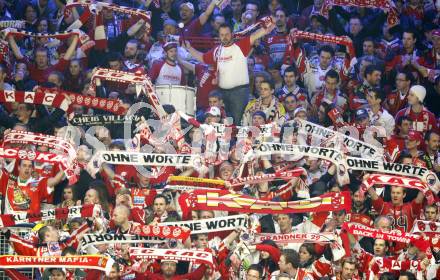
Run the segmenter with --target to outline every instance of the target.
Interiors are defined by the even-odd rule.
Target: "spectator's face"
[[[81,70],[81,67],[78,61],[74,60],[70,62],[69,68],[70,74],[73,76],[78,76]]]
[[[261,84],[265,79],[264,77],[258,76],[256,77],[255,78],[254,83],[254,87],[255,91],[259,97],[261,89]]]
[[[209,5],[210,1],[208,0],[199,0],[199,10],[201,11],[205,11]]]
[[[437,221],[437,215],[436,206],[431,206],[433,207],[427,207],[424,212],[425,218],[426,220],[431,221]]]
[[[248,271],[246,275],[246,280],[259,280],[261,279],[258,271],[256,270],[251,269],[249,270]]]
[[[228,180],[232,175],[233,171],[233,167],[228,165],[229,166],[224,166],[220,171],[220,178],[224,180]]]
[[[402,42],[405,49],[410,49],[414,48],[416,40],[415,39],[412,33],[407,33],[405,32],[403,33]]]
[[[246,6],[246,12],[252,15],[252,20],[256,20],[256,19],[259,14],[258,8],[255,4],[251,4],[249,2]]]
[[[187,21],[191,19],[194,15],[194,13],[191,9],[186,6],[188,5],[184,5],[180,7],[180,17],[183,21]]]
[[[54,228],[55,227],[49,226],[49,230],[45,232],[44,237],[44,242],[57,242],[59,240],[59,236],[58,231]]]
[[[284,102],[284,106],[287,112],[292,112],[296,109],[297,105],[296,99],[294,97],[290,96],[289,96],[285,98]]]
[[[342,268],[341,277],[344,280],[351,280],[353,277],[356,270],[355,265],[350,263],[345,262]]]
[[[223,46],[226,46],[232,43],[232,36],[231,29],[226,27],[224,27],[219,29],[219,35],[220,41]]]
[[[313,1],[314,3],[314,7],[316,8],[320,8],[322,6],[323,0],[315,0]]]
[[[254,115],[256,116],[253,116],[252,120],[252,124],[253,126],[257,126],[257,127],[265,124],[265,121],[263,117],[259,115]]]
[[[51,280],[65,280],[66,278],[65,273],[60,270],[52,270],[50,277]]]
[[[208,100],[209,107],[213,107],[214,106],[220,108],[221,106],[219,98],[215,97],[209,97]]]
[[[210,211],[201,211],[200,214],[200,219],[209,219],[214,218],[214,213]]]
[[[326,69],[330,65],[332,58],[332,57],[331,53],[323,51],[322,50],[319,56],[319,59],[321,68]]]
[[[429,149],[429,150],[434,151],[438,151],[439,147],[439,142],[440,138],[438,134],[434,133],[433,132],[430,136],[430,139],[427,141],[425,141],[426,144]]]
[[[166,202],[164,198],[158,198],[154,200],[153,206],[153,210],[156,215],[161,216],[164,212],[165,214],[166,208]]]
[[[308,261],[312,258],[312,255],[309,253],[305,247],[300,247],[299,252],[299,259],[301,263],[304,263]]]
[[[279,10],[275,13],[276,25],[278,27],[282,27],[286,26],[287,19],[286,16],[285,12],[281,10]]]
[[[167,59],[171,61],[176,61],[177,59],[177,48],[172,48],[167,51],[166,52]]]
[[[114,61],[109,61],[109,65],[110,69],[115,70],[121,70],[122,68],[121,62],[118,60]]]
[[[296,85],[297,78],[294,72],[285,72],[284,75],[284,82],[287,87],[292,87],[295,83]]]
[[[62,83],[58,75],[56,74],[50,74],[48,77],[48,82],[55,84],[58,87],[60,87]]]
[[[358,208],[363,206],[365,201],[365,196],[362,196],[359,191],[356,191],[353,195],[353,202],[356,207],[358,207]]]
[[[98,195],[97,191],[93,189],[89,189],[86,193],[84,199],[84,204],[86,205],[95,204],[99,202]]]
[[[218,31],[220,26],[221,25],[225,23],[225,18],[223,16],[219,15],[217,16],[216,16],[212,24],[213,29],[216,31]]]
[[[407,135],[409,131],[411,128],[411,121],[407,120],[403,120],[399,128],[400,128],[400,133],[404,135]]]
[[[121,209],[118,209],[118,208],[113,211],[112,219],[114,223],[116,226],[120,226],[124,224],[128,219],[127,213]]]
[[[63,190],[63,199],[66,200],[72,200],[73,198],[73,193],[71,188],[67,188]]]
[[[130,207],[131,207],[131,199],[130,195],[126,194],[120,194],[122,195],[117,195],[116,198],[115,202],[116,206],[120,205],[124,205]]]
[[[381,78],[381,72],[379,71],[373,71],[372,73],[367,75],[366,78],[368,83],[373,86],[378,86],[380,84]]]
[[[365,69],[368,65],[371,65],[371,63],[365,60],[362,60],[359,67],[359,73],[361,77],[364,77]]]
[[[281,272],[287,272],[289,267],[287,263],[286,264],[286,259],[284,255],[281,255],[280,259],[278,263],[280,271]]]
[[[377,223],[376,228],[384,231],[388,231],[391,230],[391,225],[389,220],[384,218],[380,219]]]
[[[386,255],[387,249],[385,240],[381,239],[376,239],[374,243],[373,249],[374,253],[374,255],[378,257],[382,257]]]
[[[374,92],[368,92],[366,96],[367,101],[369,105],[369,106],[373,106],[379,104],[380,104],[380,99],[377,99]]]
[[[46,51],[37,51],[35,54],[35,61],[38,68],[43,69],[41,68],[46,68],[48,65],[48,55]]]
[[[306,112],[302,111],[298,112],[295,116],[295,117],[303,120],[307,120],[307,116]]]
[[[134,59],[136,57],[137,51],[137,45],[136,43],[128,42],[126,45],[124,52],[124,54],[125,58],[130,59]]]
[[[391,200],[394,206],[395,205],[401,205],[403,204],[403,200],[405,196],[404,189],[401,187],[393,187],[391,190]]]
[[[175,275],[176,271],[177,264],[174,262],[166,261],[162,261],[161,264],[161,269],[163,276],[169,278],[169,277],[173,277]]]
[[[363,43],[363,54],[366,55],[374,55],[374,43],[371,41],[366,41],[364,42]]]
[[[168,24],[166,25],[165,25],[163,29],[163,33],[165,36],[168,35],[176,35],[177,33],[177,28],[173,25]]]
[[[33,22],[37,18],[37,14],[35,9],[33,7],[29,6],[27,6],[25,12],[25,20],[29,22]]]
[[[350,33],[354,35],[356,35],[361,31],[362,27],[362,25],[360,19],[356,18],[351,18],[349,22]]]
[[[199,234],[195,243],[197,249],[203,249],[208,248],[208,236],[203,234]]]
[[[241,14],[242,12],[243,6],[240,0],[232,0],[231,3],[231,7],[234,14]]]
[[[214,116],[210,114],[206,114],[205,124],[206,122],[206,124],[219,123],[220,121],[220,117],[218,116]]]
[[[148,186],[149,184],[149,178],[143,175],[138,172],[137,175],[139,183],[142,186]]]
[[[338,86],[338,82],[336,78],[326,77],[325,81],[325,85],[326,89],[330,92],[332,92],[336,91]]]
[[[415,105],[419,103],[419,100],[417,96],[411,91],[410,91],[408,95],[408,104],[411,105]]]
[[[323,123],[325,119],[326,115],[326,111],[324,107],[322,106],[320,106],[318,110],[318,118],[320,123]]]
[[[401,91],[402,90],[407,90],[410,85],[410,81],[406,76],[404,73],[399,73],[396,77],[396,88]]]
[[[48,24],[47,20],[41,20],[38,25],[37,27],[37,31],[41,33],[47,33],[48,31]]]
[[[112,280],[116,280],[120,279],[120,275],[116,268],[112,267],[110,271],[109,276],[105,279]]]
[[[279,214],[277,218],[277,221],[280,227],[280,231],[283,233],[288,233],[292,231],[292,220],[288,215],[284,214]]]
[[[33,168],[32,161],[26,160],[22,160],[18,168],[19,176],[22,179],[28,179],[31,177],[33,170]]]
[[[260,97],[264,99],[267,98],[271,98],[274,92],[273,88],[272,90],[268,83],[261,83],[260,88]]]
[[[25,104],[19,104],[17,108],[16,114],[19,121],[22,122],[26,122],[30,117],[32,113],[32,111],[27,109],[27,108]]]

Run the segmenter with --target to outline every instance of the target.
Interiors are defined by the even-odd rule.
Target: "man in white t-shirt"
[[[155,85],[185,85],[184,74],[183,68],[177,62],[177,42],[169,42],[164,44],[163,48],[166,54],[165,59],[160,61],[155,62],[150,70],[149,75],[150,78]]]
[[[230,25],[222,24],[219,28],[219,34],[221,45],[214,48],[203,54],[195,49],[186,41],[185,43],[186,47],[193,57],[206,64],[214,65],[217,73],[217,83],[222,93],[226,111],[232,115],[235,124],[239,125],[246,105],[248,101],[250,91],[249,84],[249,78],[247,66],[247,58],[255,41],[260,38],[270,33],[276,26],[272,23],[265,28],[262,28],[256,31],[249,36],[243,38],[235,43]]]

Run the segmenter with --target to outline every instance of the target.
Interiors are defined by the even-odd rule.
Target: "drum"
[[[191,87],[184,86],[168,85],[161,85],[159,86],[155,86],[155,91],[157,96],[159,100],[162,105],[166,104],[170,104],[174,106],[177,111],[181,111],[186,113],[186,114],[194,116],[196,111],[196,89]]]

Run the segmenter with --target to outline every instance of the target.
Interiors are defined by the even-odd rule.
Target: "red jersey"
[[[20,179],[14,180],[6,173],[2,172],[0,176],[0,194],[6,197],[5,202],[5,213],[8,214],[15,212],[26,212],[39,213],[40,211],[41,202],[46,201],[51,198],[51,194],[53,190],[47,187],[47,182],[48,178],[42,178],[38,180],[31,178],[24,182],[21,182]]]
[[[270,58],[273,62],[277,64],[281,64],[283,62],[284,54],[287,48],[288,40],[287,35],[282,33],[275,33],[277,34],[272,34],[268,35],[264,41],[264,44],[269,54]]]
[[[195,64],[195,75],[198,81],[197,86],[197,96],[196,103],[198,107],[205,108],[209,107],[208,99],[209,93],[216,89],[217,85],[215,81],[215,73],[214,69],[209,69],[209,67],[205,65],[201,64]]]
[[[62,58],[60,58],[57,64],[50,66],[49,66],[45,69],[38,69],[35,65],[31,63],[26,59],[21,60],[21,62],[23,62],[28,65],[27,66],[29,70],[30,78],[35,81],[39,84],[46,82],[50,73],[54,71],[58,71],[62,72],[66,69],[69,64],[69,61]]]
[[[423,134],[429,130],[437,130],[437,121],[434,114],[424,107],[422,111],[418,113],[413,112],[411,106],[409,106],[399,111],[395,117],[397,121],[400,117],[405,116],[409,117],[412,121],[412,126],[413,130],[423,133]]]
[[[372,202],[373,206],[376,211],[381,215],[385,215],[391,218],[393,222],[392,227],[401,231],[406,232],[412,228],[415,219],[420,215],[422,208],[422,203],[418,203],[414,200],[408,203],[405,203],[401,206],[395,206],[390,202],[384,202],[382,198],[380,197]]]
[[[407,98],[408,94],[409,93],[402,94],[399,90],[395,90],[390,93],[388,93],[386,99],[384,103],[384,107],[390,114],[394,116],[401,110],[407,106],[408,102]]]

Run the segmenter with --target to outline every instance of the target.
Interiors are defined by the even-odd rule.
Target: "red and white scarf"
[[[256,234],[254,243],[257,244],[261,243],[265,240],[271,240],[275,242],[280,244],[293,243],[317,243],[321,244],[330,243],[336,241],[336,237],[334,233],[300,233],[280,234],[276,234],[266,233],[264,234]]]
[[[0,21],[0,28],[11,28],[20,29],[24,29],[26,25],[26,22],[22,20],[6,20],[4,21]]]
[[[396,242],[400,242],[408,244],[415,241],[420,239],[420,236],[413,234],[408,233],[397,230],[389,231],[389,232],[378,229],[367,227],[363,225],[354,223],[349,223],[345,222],[342,226],[342,229],[345,230],[354,235],[368,237],[375,239],[381,239]]]
[[[131,259],[157,260],[187,261],[192,262],[196,264],[204,264],[214,268],[214,258],[212,253],[205,251],[197,250],[175,249],[163,249],[147,248],[129,247],[129,254]]]
[[[43,210],[39,213],[24,213],[8,214],[0,215],[0,228],[10,227],[26,223],[34,223],[43,221],[54,220],[62,220],[74,218],[81,218],[92,217],[96,216],[100,213],[101,209],[100,205],[96,204],[92,205],[74,206],[66,208],[59,208]]]
[[[39,38],[54,38],[60,40],[64,40],[69,38],[74,35],[77,35],[79,39],[79,44],[82,51],[85,51],[91,48],[95,45],[95,41],[91,40],[89,36],[82,31],[78,29],[66,32],[57,32],[52,34],[44,33],[34,33],[26,31],[20,31],[16,29],[12,28],[7,28],[1,31],[0,30],[0,35],[2,39],[7,40],[8,36],[14,36],[14,38],[22,38],[26,37]]]
[[[163,120],[167,117],[167,113],[164,110],[155,92],[154,86],[148,76],[143,74],[137,73],[133,73],[115,70],[102,68],[98,68],[92,75],[91,80],[91,85],[92,89],[96,89],[96,79],[100,79],[104,81],[112,81],[125,84],[135,84],[137,96],[144,94],[146,95],[157,114]]]
[[[413,227],[411,231],[411,233],[435,233],[440,235],[440,222],[436,222],[420,220],[416,220],[413,225]]]
[[[134,229],[132,233],[142,236],[157,237],[162,238],[179,239],[184,241],[190,236],[191,232],[189,228],[177,226],[161,225],[142,225]]]
[[[369,189],[375,185],[379,185],[383,186],[387,185],[403,187],[404,188],[415,189],[420,191],[425,194],[426,199],[427,199],[429,204],[434,203],[434,197],[432,193],[427,184],[421,181],[420,179],[395,175],[377,174],[370,174],[362,183],[360,187],[360,191],[363,196]]]
[[[286,214],[291,213],[298,213],[317,212],[345,210],[349,211],[351,207],[351,198],[349,192],[333,193],[328,193],[317,197],[297,201],[279,202],[263,200],[258,199],[248,196],[230,192],[226,190],[211,190],[196,190],[189,193],[182,193],[178,200],[185,218],[192,209],[205,210],[211,210],[226,211],[242,213]]]
[[[108,276],[115,261],[108,256],[100,255],[61,256],[31,256],[9,255],[2,255],[0,258],[0,268],[7,269],[40,268],[48,268],[87,269],[104,271]]]
[[[399,19],[398,17],[399,15],[394,3],[392,0],[325,0],[321,8],[320,14],[328,19],[328,13],[332,6],[341,6],[371,8],[380,8],[384,10],[384,11],[388,13],[387,21],[390,27],[398,24]]]
[[[65,7],[66,11],[74,7],[78,6],[87,7],[90,11],[90,12],[95,14],[101,12],[102,10],[106,10],[126,15],[131,18],[133,17],[142,19],[145,21],[145,25],[148,31],[151,29],[151,12],[144,10],[121,6],[114,4],[110,4],[103,2],[99,2],[87,0],[68,0]],[[83,24],[89,19],[85,17],[81,20],[82,25]],[[82,26],[81,24],[75,23],[75,26],[80,26],[76,28],[78,28]]]
[[[327,35],[308,32],[300,30],[295,30],[289,34],[289,40],[290,38],[291,42],[295,42],[298,39],[304,39],[314,41],[318,41],[320,42],[336,44],[346,46],[347,48],[348,53],[351,58],[355,57],[355,51],[352,40],[349,37],[345,36],[341,36]]]

